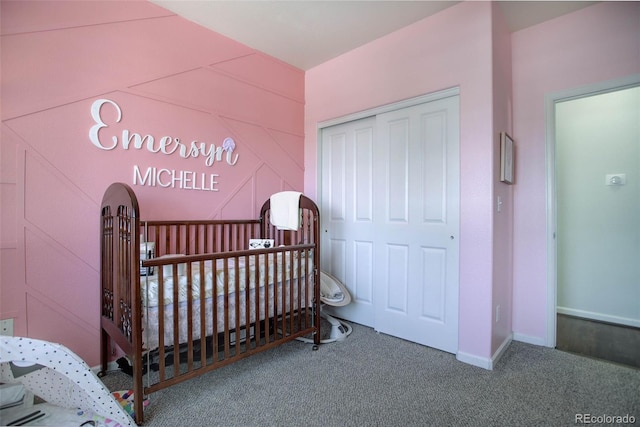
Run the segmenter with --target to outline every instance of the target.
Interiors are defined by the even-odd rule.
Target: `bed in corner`
[[[299,217],[295,218],[298,229],[279,229],[272,222],[271,198],[263,204],[259,218],[246,220],[158,221],[140,219],[138,202],[134,192],[127,184],[113,183],[104,193],[101,209],[101,372],[106,373],[110,339],[126,353],[132,365],[135,422],[143,423],[143,396],[303,336],[312,337],[316,346],[320,343],[319,274],[319,212],[315,202],[303,195],[299,195]]]

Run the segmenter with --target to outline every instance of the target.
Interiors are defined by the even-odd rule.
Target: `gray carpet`
[[[592,417],[630,415],[640,426],[640,370],[547,348],[513,342],[492,372],[459,362],[453,355],[381,334],[363,326],[353,325],[354,331],[345,342],[326,344],[314,352],[311,345],[296,341],[248,358],[239,362],[150,395],[150,404],[145,413],[145,426],[485,426],[576,426],[576,414],[588,414]],[[110,390],[131,388],[130,377],[120,372],[111,372],[102,379]]]

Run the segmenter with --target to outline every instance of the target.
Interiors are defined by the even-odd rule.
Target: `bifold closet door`
[[[375,327],[378,331],[453,353],[457,353],[458,331],[459,174],[458,97],[453,97],[383,114],[377,116],[377,144],[375,169],[380,171],[376,185],[378,189],[374,215],[376,219],[374,273],[376,280],[374,297]]]
[[[376,123],[375,116],[331,127],[323,130],[322,146],[322,186],[321,217],[322,225],[321,256],[322,268],[343,282],[351,294],[352,303],[334,311],[339,317],[374,328],[373,294],[374,278],[374,252],[373,241],[375,233],[373,208],[374,198],[374,172],[373,163]]]
[[[323,129],[322,156],[323,256],[324,268],[344,282],[352,294],[353,304],[332,311],[340,317],[370,326],[381,332],[453,353],[457,353],[458,333],[459,169],[459,97],[453,96],[381,114],[376,116]]]

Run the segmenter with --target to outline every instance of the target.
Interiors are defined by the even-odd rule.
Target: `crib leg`
[[[316,305],[314,308],[314,323],[316,327],[316,330],[314,336],[314,350],[317,350],[317,347],[320,345],[321,341],[321,310],[320,306]]]
[[[97,375],[101,377],[105,376],[107,372],[108,356],[107,358],[108,352],[108,335],[105,330],[101,328],[101,337],[100,352],[101,368]]]

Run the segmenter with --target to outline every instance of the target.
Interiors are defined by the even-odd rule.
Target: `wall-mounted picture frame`
[[[509,184],[513,184],[514,180],[514,141],[512,137],[505,132],[501,132],[500,165],[500,181]]]

